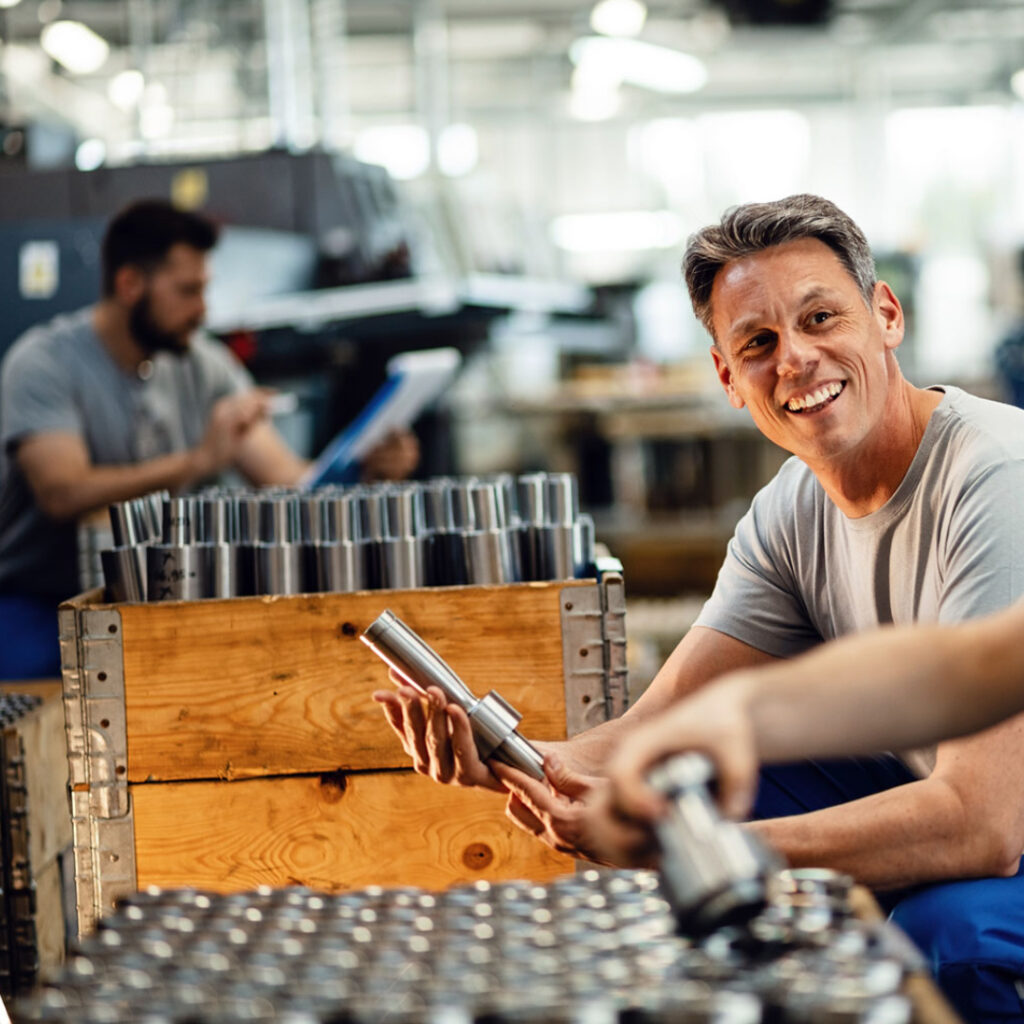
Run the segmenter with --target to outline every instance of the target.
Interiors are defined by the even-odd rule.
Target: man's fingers
[[[399,696],[404,708],[406,740],[410,747],[409,752],[413,759],[415,769],[422,774],[430,774],[430,756],[427,748],[426,731],[426,718],[422,699],[415,691],[405,688],[399,691]]]
[[[506,806],[506,815],[523,830],[537,837],[543,836],[545,832],[545,823],[532,812],[515,793],[510,793]]]
[[[718,800],[724,814],[736,820],[741,820],[747,818],[756,796],[759,765],[752,749],[737,747],[729,751],[728,756],[719,756],[716,760],[718,775]]]
[[[449,719],[445,712],[445,699],[442,693],[435,688],[430,688],[425,703],[427,708],[425,741],[433,766],[432,776],[438,781],[446,784],[452,781],[454,773],[454,759],[449,730]]]
[[[453,765],[453,777],[459,784],[469,786],[474,785],[505,793],[505,787],[492,771],[479,757],[468,716],[463,709],[455,705],[449,704],[445,711],[448,717]]]
[[[596,781],[594,777],[584,775],[568,768],[556,755],[549,753],[544,757],[544,770],[550,784],[559,792],[572,799],[584,799],[593,788]]]

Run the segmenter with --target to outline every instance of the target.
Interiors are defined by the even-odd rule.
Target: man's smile
[[[821,386],[804,394],[792,397],[785,402],[783,406],[788,412],[801,414],[817,412],[833,401],[845,389],[846,381],[835,381]]]

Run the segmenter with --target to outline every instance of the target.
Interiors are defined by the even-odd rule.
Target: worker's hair
[[[218,238],[218,227],[204,215],[179,209],[163,199],[142,199],[134,202],[119,212],[108,225],[102,244],[102,285],[104,297],[113,295],[116,274],[122,266],[134,265],[149,273],[165,260],[173,245],[183,244],[204,253],[212,249]]]
[[[682,263],[682,268],[694,312],[714,339],[711,318],[711,294],[715,277],[725,264],[777,245],[805,238],[815,238],[831,247],[856,284],[869,308],[872,302],[876,278],[874,261],[865,237],[853,220],[827,199],[808,194],[800,194],[771,202],[746,204],[733,207],[725,212],[720,223],[706,227],[689,237]]]

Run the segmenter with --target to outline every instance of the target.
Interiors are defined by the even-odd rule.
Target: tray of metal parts
[[[915,1009],[903,990],[905,977],[920,967],[908,945],[885,924],[862,921],[851,913],[849,878],[827,872],[782,872],[774,879],[768,908],[746,928],[722,930],[698,942],[678,934],[655,872],[587,870],[541,885],[528,882],[476,883],[437,893],[415,888],[372,888],[332,895],[296,888],[218,895],[192,890],[147,890],[131,896],[89,937],[75,945],[67,963],[14,1008],[18,1022],[227,1024],[231,1022],[498,1024],[505,1021],[583,1024],[628,1024],[675,1021],[754,1024],[758,1022],[910,1024]]]

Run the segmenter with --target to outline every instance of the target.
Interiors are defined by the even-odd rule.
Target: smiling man
[[[502,766],[483,765],[476,757],[466,716],[436,693],[424,702],[406,688],[375,694],[420,771],[441,781],[506,789],[513,819],[554,847],[586,855],[580,797],[599,785],[608,759],[625,733],[719,674],[794,656],[822,642],[884,623],[957,622],[997,611],[1024,595],[1024,551],[1018,510],[1024,506],[1024,411],[976,398],[954,387],[916,388],[903,377],[895,355],[905,330],[902,308],[889,286],[877,280],[868,242],[850,218],[825,199],[807,195],[735,208],[690,240],[682,265],[695,311],[713,338],[712,357],[730,403],[747,409],[764,435],[795,455],[757,496],[736,529],[712,597],[646,692],[625,715],[563,743],[547,745],[548,787]],[[1024,938],[1009,943],[1018,960],[1008,962],[1005,943],[991,945],[993,913],[1003,934],[1024,935],[1024,879],[1017,874],[1024,845],[1024,722],[1018,717],[978,735],[900,756],[765,769],[751,827],[781,850],[793,865],[821,865],[847,871],[877,891],[930,958],[941,982],[970,1021],[1018,1019],[1023,1011],[1016,983],[1024,957]]]

